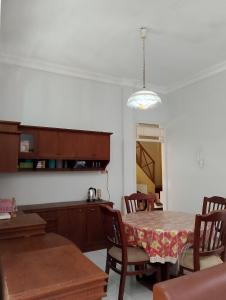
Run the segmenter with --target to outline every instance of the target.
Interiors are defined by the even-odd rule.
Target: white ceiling
[[[141,43],[138,30],[142,25],[151,28],[148,34],[147,49],[148,64],[147,68],[148,82],[160,89],[170,89],[212,71],[220,69],[225,66],[226,56],[226,0],[96,0],[2,0],[2,18],[0,52],[8,57],[15,57],[25,60],[43,62],[85,72],[96,73],[102,77],[136,81],[141,79]]]

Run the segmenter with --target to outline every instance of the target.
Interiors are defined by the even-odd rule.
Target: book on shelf
[[[29,140],[21,140],[20,145],[20,151],[23,152],[29,152],[30,150],[30,144]]]
[[[39,169],[45,168],[45,160],[39,160],[37,164],[36,168]]]

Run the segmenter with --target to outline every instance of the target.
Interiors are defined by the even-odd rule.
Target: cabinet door
[[[24,128],[26,129],[22,129],[22,132],[20,136],[20,158],[32,158],[36,157],[37,153],[37,132],[38,134],[37,130],[29,128]]]
[[[110,137],[109,135],[105,135],[92,133],[77,133],[76,140],[74,148],[77,155],[78,159],[97,160],[109,160],[110,158]]]
[[[62,209],[58,211],[58,233],[64,236],[72,241],[82,250],[84,250],[85,241],[86,219],[85,209],[83,208],[69,208],[65,209]]]
[[[97,249],[104,248],[105,242],[104,232],[102,222],[101,212],[99,206],[97,206],[91,205],[87,207],[87,240],[86,249],[87,251]]]
[[[83,160],[92,159],[90,145],[90,139],[91,135],[85,132],[76,132],[74,138],[75,139],[74,144],[75,151],[77,158]]]
[[[92,135],[90,141],[90,146],[92,158],[96,160],[110,160],[110,137],[109,135],[105,135],[95,134],[96,135]]]
[[[13,172],[17,171],[18,158],[19,146],[19,134],[0,132],[0,172]]]
[[[77,156],[76,141],[76,133],[72,132],[68,132],[64,131],[66,132],[59,132],[58,138],[59,138],[59,148],[58,155],[59,153],[59,158],[66,159],[74,158],[74,160]]]
[[[44,130],[40,129],[38,133],[38,156],[41,158],[57,158],[58,152],[58,131],[54,130]]]

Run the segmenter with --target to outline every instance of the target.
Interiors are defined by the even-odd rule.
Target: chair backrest
[[[102,205],[100,206],[101,210],[101,213],[103,222],[104,232],[105,236],[108,241],[108,248],[115,246],[122,249],[122,258],[123,260],[127,259],[127,250],[126,252],[127,247],[127,243],[124,228],[124,223],[123,225],[121,214],[119,210],[115,210],[108,206]]]
[[[225,250],[225,240],[226,218],[226,210],[213,211],[206,215],[196,215],[195,223],[194,238],[194,249],[193,253],[194,257],[194,271],[200,270],[200,257],[203,256],[215,255],[222,256]]]
[[[153,210],[154,208],[155,194],[154,194],[135,193],[132,194],[128,196],[124,196],[126,207],[127,213],[131,213],[139,211],[143,211],[147,209],[149,210]]]
[[[226,198],[225,198],[218,196],[215,196],[211,197],[204,197],[203,202],[202,210],[202,214],[207,214],[211,212],[212,211],[217,210],[221,210],[226,209]]]

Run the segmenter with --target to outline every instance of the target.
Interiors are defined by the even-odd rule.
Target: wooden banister
[[[140,142],[137,142],[137,146],[136,153],[137,163],[143,171],[154,184],[155,182],[155,162],[154,160],[149,154],[143,146],[142,146]]]

